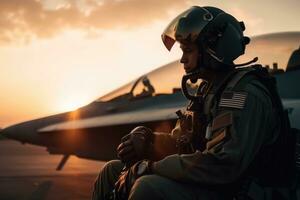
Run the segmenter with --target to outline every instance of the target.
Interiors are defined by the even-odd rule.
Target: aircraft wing
[[[60,164],[58,165],[57,169],[61,169],[68,157],[68,155],[75,155],[81,158],[83,158],[106,161],[106,160],[117,159],[115,150],[119,144],[121,138],[132,130],[135,126],[143,125],[148,127],[155,131],[164,132],[169,132],[172,128],[177,117],[175,113],[178,110],[183,108],[183,104],[174,104],[167,107],[153,107],[146,109],[120,113],[99,116],[97,117],[93,117],[52,124],[38,129],[37,133],[49,143],[49,145],[45,145],[49,153],[54,154],[63,154],[64,156]]]
[[[82,129],[99,128],[104,127],[124,125],[131,124],[137,124],[150,122],[159,121],[173,120],[177,118],[175,112],[180,109],[182,109],[182,106],[178,106],[176,107],[166,108],[146,109],[135,111],[120,113],[88,118],[86,119],[81,119],[69,121],[66,122],[53,124],[42,128],[38,130],[39,133],[56,132],[60,131],[75,130]]]

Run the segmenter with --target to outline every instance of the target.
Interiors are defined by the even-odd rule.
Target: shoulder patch
[[[247,98],[247,92],[237,92],[227,91],[222,94],[219,104],[219,107],[226,107],[239,109],[243,109]]]

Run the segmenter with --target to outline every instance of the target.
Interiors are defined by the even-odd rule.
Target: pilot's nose
[[[188,60],[184,54],[183,54],[180,60],[180,63],[184,64],[188,62]]]

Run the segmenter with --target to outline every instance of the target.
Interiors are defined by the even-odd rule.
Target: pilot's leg
[[[92,200],[105,200],[106,196],[113,190],[115,182],[117,181],[122,169],[123,169],[124,165],[120,160],[114,160],[107,162],[101,170],[94,184],[93,192],[92,196]]]
[[[156,175],[147,175],[138,179],[131,190],[128,200],[133,200],[165,200],[176,199],[174,200],[180,199],[185,200],[192,199],[211,200],[215,200],[224,199],[216,190],[208,189],[202,187],[196,184],[192,184],[182,183],[163,177]]]

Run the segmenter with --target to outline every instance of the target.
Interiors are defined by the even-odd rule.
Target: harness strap
[[[227,85],[225,90],[232,90],[243,77],[250,72],[254,71],[255,69],[253,68],[249,68],[245,69],[246,68],[239,70],[238,68],[238,70],[233,78]]]

